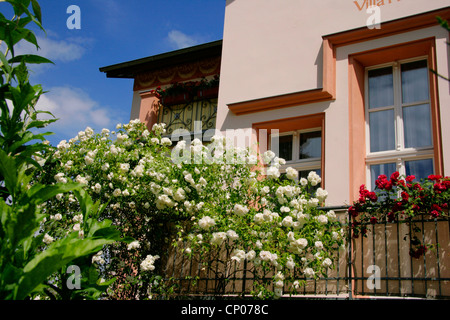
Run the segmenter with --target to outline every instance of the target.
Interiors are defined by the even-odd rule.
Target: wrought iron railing
[[[217,112],[217,97],[208,98],[198,97],[194,98],[190,98],[185,101],[174,104],[161,104],[158,114],[158,123],[166,123],[166,130],[167,136],[177,132],[190,132],[192,133],[201,131],[202,132],[215,129],[216,116]],[[195,127],[197,125],[201,124],[199,127]]]
[[[413,221],[420,226],[420,233],[415,235],[420,236],[422,243],[431,244],[431,248],[424,254],[417,258],[410,256],[410,244],[409,237],[413,232],[411,224],[398,222],[394,223],[384,222],[371,225],[368,236],[352,240],[352,272],[351,278],[354,288],[353,292],[357,296],[388,296],[433,298],[450,298],[450,246],[449,233],[450,225],[448,219],[439,219],[422,216]],[[375,286],[375,277],[377,281]]]
[[[305,285],[293,295],[285,295],[284,298],[337,299],[353,299],[373,297],[412,297],[428,299],[450,299],[450,225],[447,219],[424,219],[416,221],[422,224],[423,241],[436,244],[436,249],[429,251],[419,259],[409,256],[409,241],[402,239],[408,236],[409,226],[403,223],[388,222],[372,225],[366,237],[353,238],[348,234],[346,248],[338,251],[337,264],[326,276],[316,279],[305,279]],[[258,271],[256,267],[246,262],[240,265],[230,261],[231,248],[209,252],[207,256],[189,258],[182,253],[183,247],[177,247],[172,250],[165,259],[165,285],[171,288],[171,294],[162,298],[222,298],[250,295],[254,287],[254,280],[271,279],[274,271],[255,276]],[[327,207],[322,210],[335,210],[339,218],[350,227],[351,219],[345,207]],[[290,292],[289,288],[285,288],[284,292]]]

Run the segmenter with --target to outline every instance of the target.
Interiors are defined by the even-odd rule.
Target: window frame
[[[326,129],[325,112],[320,112],[318,113],[307,113],[305,114],[287,118],[283,118],[277,119],[254,123],[252,123],[253,137],[255,142],[253,145],[254,151],[261,155],[266,151],[270,149],[271,140],[270,135],[273,132],[280,134],[287,132],[300,130],[303,131],[307,131],[310,129],[316,129],[321,131],[322,140],[321,149],[321,161],[319,166],[321,174],[321,182],[320,187],[326,189],[326,170],[325,166],[326,156],[326,150],[325,145],[327,137],[326,134]],[[261,166],[265,165],[260,157],[259,161]],[[283,166],[284,170],[288,166]]]
[[[426,61],[428,71],[430,68],[429,56],[421,56],[413,57],[365,67],[364,76],[364,102],[366,149],[366,182],[368,186],[372,186],[377,177],[371,177],[371,166],[381,164],[392,163],[396,163],[396,169],[401,175],[406,175],[406,162],[410,161],[431,159],[433,164],[432,172],[435,172],[435,152],[433,123],[432,106],[433,100],[431,83],[429,75],[427,79],[428,89],[428,99],[423,101],[418,101],[406,103],[402,102],[402,73],[401,66],[404,64],[419,61]],[[404,121],[403,108],[422,105],[426,103],[429,107],[430,117],[430,125],[431,145],[420,147],[405,147]],[[394,135],[395,141],[393,150],[388,150],[371,152],[370,121],[370,113],[385,110],[394,110]],[[394,103],[392,106],[377,107],[373,109],[369,109],[369,71],[383,68],[392,66]]]
[[[287,159],[285,164],[280,166],[280,172],[284,174],[288,167],[292,167],[298,171],[307,171],[322,170],[322,163],[323,153],[322,149],[323,141],[323,131],[321,127],[314,127],[312,128],[295,130],[291,131],[282,132],[274,135],[279,137],[284,136],[293,135],[292,145],[292,160],[287,161]],[[306,133],[310,133],[312,132],[320,132],[321,136],[321,157],[318,157],[306,159],[300,159],[300,136]],[[272,133],[269,136],[269,148],[272,149]]]

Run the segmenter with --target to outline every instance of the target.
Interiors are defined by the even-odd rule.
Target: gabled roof
[[[159,69],[193,61],[204,58],[215,56],[220,56],[222,52],[222,40],[218,40],[211,42],[173,51],[148,57],[112,65],[99,68],[100,72],[104,72],[108,78],[135,78],[137,73]]]

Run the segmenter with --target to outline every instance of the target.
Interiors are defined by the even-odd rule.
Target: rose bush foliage
[[[137,119],[127,124],[117,126],[116,131],[103,130],[96,134],[89,128],[68,141],[61,141],[53,154],[46,159],[46,174],[35,178],[46,183],[66,183],[72,181],[82,183],[95,201],[108,204],[103,217],[111,219],[124,235],[136,239],[132,244],[120,243],[105,248],[95,259],[106,278],[115,277],[119,279],[111,290],[113,298],[146,298],[155,276],[161,276],[165,256],[169,246],[179,246],[188,255],[208,252],[222,246],[233,249],[230,261],[241,266],[245,260],[259,268],[276,269],[271,283],[261,285],[254,293],[263,296],[282,295],[282,288],[291,283],[298,287],[298,280],[320,276],[333,266],[336,252],[344,243],[344,231],[334,212],[325,212],[318,209],[328,195],[326,191],[317,187],[322,179],[312,171],[308,177],[297,180],[298,172],[290,167],[286,172],[287,179],[280,179],[279,166],[285,163],[270,151],[260,155],[251,153],[249,149],[231,147],[224,137],[216,135],[207,147],[199,140],[174,142],[164,136],[165,124],[155,124],[151,131]],[[46,233],[52,237],[69,228],[76,228],[75,218],[64,213],[74,211],[78,205],[71,193],[59,195],[45,206],[52,218],[46,223]],[[268,166],[257,166],[258,156]],[[307,191],[313,186],[318,190],[312,193]],[[293,277],[295,268],[298,279]]]

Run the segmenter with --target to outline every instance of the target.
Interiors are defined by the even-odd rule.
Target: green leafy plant
[[[13,18],[8,20],[0,12],[0,41],[6,45],[5,51],[0,51],[0,242],[0,299],[25,299],[37,293],[49,294],[51,287],[55,293],[51,297],[62,298],[63,288],[57,288],[51,276],[67,267],[71,263],[77,262],[98,252],[104,245],[124,240],[108,219],[99,221],[99,215],[106,205],[91,201],[91,197],[83,190],[80,183],[70,182],[66,184],[43,184],[32,181],[34,176],[42,172],[41,159],[53,149],[45,141],[45,136],[51,133],[35,133],[55,120],[39,120],[38,115],[45,112],[34,109],[43,91],[40,85],[30,85],[27,63],[51,63],[48,59],[35,55],[15,55],[14,46],[21,41],[27,41],[38,47],[36,37],[32,31],[25,27],[32,21],[43,31],[40,6],[36,0],[9,0],[4,2],[10,4],[14,12]],[[57,195],[71,192],[79,203],[81,222],[78,227],[54,237],[44,234],[42,226],[49,216],[45,209],[45,202]],[[71,291],[63,297],[71,298],[80,293],[86,298],[98,298],[105,289],[95,282],[91,281],[84,287]]]

